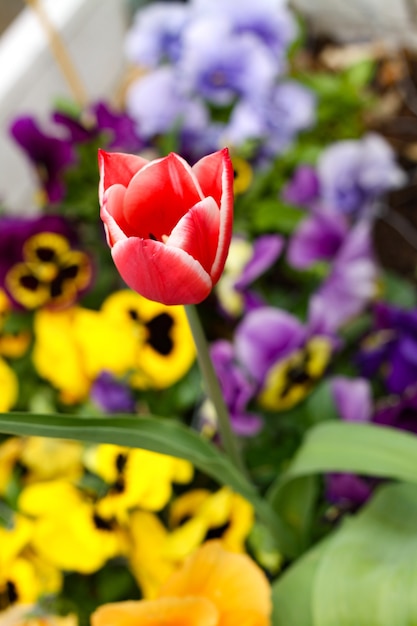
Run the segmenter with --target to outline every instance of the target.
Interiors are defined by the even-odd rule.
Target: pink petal
[[[137,236],[144,238],[155,238],[161,242],[164,235],[168,237],[177,223],[187,211],[203,198],[198,182],[188,164],[177,155],[171,153],[167,157],[151,162],[137,173],[129,184],[125,198],[124,211],[127,220]]]
[[[123,241],[118,241],[111,250],[115,264],[120,274],[129,287],[150,300],[160,302],[166,305],[191,304],[196,304],[204,300],[209,294],[212,288],[212,281],[199,262],[182,250],[153,240],[136,238],[130,238]]]
[[[127,187],[133,176],[150,161],[140,156],[114,152],[115,153],[109,153],[103,150],[98,150],[98,159],[100,175],[99,190],[99,200],[101,205],[103,201],[104,192],[114,184],[120,184]]]
[[[219,231],[220,211],[213,198],[208,197],[195,205],[182,217],[166,242],[166,246],[172,246],[180,248],[189,254],[201,264],[208,274],[210,271],[216,254],[219,236]]]

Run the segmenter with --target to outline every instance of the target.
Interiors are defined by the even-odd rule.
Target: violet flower
[[[270,87],[268,92],[259,97],[255,94],[238,102],[234,108],[224,133],[225,140],[232,145],[239,147],[250,141],[256,141],[261,142],[261,149],[267,158],[283,152],[292,142],[297,133],[310,127],[315,120],[316,100],[311,90],[294,81],[287,80]]]
[[[103,371],[96,379],[93,384],[90,391],[90,396],[93,401],[103,412],[111,414],[114,413],[135,413],[135,399],[129,387],[116,379],[110,372]]]
[[[282,197],[287,203],[309,207],[314,201],[318,199],[320,188],[318,178],[315,167],[308,165],[300,165],[295,171],[292,178],[285,186],[282,192]]]
[[[371,210],[375,202],[383,193],[400,186],[405,183],[405,174],[395,162],[395,153],[386,141],[377,134],[369,133],[359,140],[347,140],[336,142],[323,151],[318,161],[317,169],[322,199],[330,207],[337,211],[355,218]]]
[[[275,59],[279,59],[285,56],[288,47],[297,36],[297,27],[295,19],[285,1],[267,0],[259,0],[255,2],[251,0],[212,0],[193,0],[191,4],[194,15],[207,17],[220,15],[231,24],[233,32],[239,34],[249,34],[257,38],[268,49]]]
[[[405,310],[379,301],[374,307],[375,323],[375,330],[363,342],[357,359],[362,375],[372,379],[378,372],[384,381],[387,391],[393,394],[401,394],[417,382],[417,309]]]
[[[214,367],[220,382],[224,398],[230,414],[232,428],[238,435],[246,437],[252,436],[256,434],[262,429],[263,423],[262,417],[247,410],[248,403],[253,399],[256,388],[255,383],[249,378],[247,374],[237,361],[233,345],[229,342],[224,340],[220,340],[213,343],[210,350]]]
[[[155,2],[138,10],[134,17],[133,23],[127,34],[125,42],[125,50],[127,57],[131,62],[147,68],[155,68],[165,61],[173,63],[177,62],[180,56],[182,47],[182,36],[183,30],[189,19],[190,8],[179,2],[173,2],[169,4],[165,2]]]
[[[332,212],[314,211],[309,216],[302,220],[292,235],[289,241],[287,251],[287,259],[290,265],[298,269],[303,270],[308,268],[319,261],[332,261],[337,255],[349,233],[349,225],[344,216],[338,215]]]
[[[261,386],[269,369],[277,362],[286,358],[303,345],[307,338],[306,329],[300,321],[288,312],[272,307],[262,307],[249,312],[243,319],[238,326],[235,333],[235,349],[238,360],[245,368],[256,383]]]
[[[361,313],[375,296],[378,273],[378,267],[373,256],[371,237],[371,223],[363,220],[354,226],[339,249],[333,261],[330,273],[316,293],[310,298],[309,313],[309,325],[312,332],[327,334],[332,334],[354,317]]]
[[[407,387],[401,396],[391,396],[378,402],[375,411],[373,422],[380,425],[407,431],[417,435],[417,382]]]
[[[208,121],[208,114],[203,104],[198,100],[192,100],[184,95],[178,88],[178,77],[173,67],[163,66],[148,74],[131,84],[126,96],[127,111],[135,121],[138,130],[144,138],[149,138],[172,131],[177,126],[182,133],[196,132],[200,129],[207,129]]]
[[[65,187],[63,176],[68,167],[76,163],[76,153],[70,140],[47,135],[42,131],[33,117],[23,116],[15,120],[10,127],[10,133],[17,143],[21,146],[36,169],[50,203],[56,203],[63,199],[65,192]]]
[[[276,76],[276,65],[270,55],[256,39],[247,35],[235,35],[229,25],[221,17],[199,20],[192,24],[185,33],[183,53],[178,65],[178,77],[186,94],[197,95],[215,105],[230,106],[236,98],[251,97],[255,94],[261,99],[271,88]]]

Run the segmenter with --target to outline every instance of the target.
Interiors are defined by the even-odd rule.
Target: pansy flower
[[[48,201],[53,204],[62,200],[65,194],[64,172],[76,162],[76,154],[72,143],[69,139],[50,135],[43,131],[36,120],[30,116],[23,116],[16,119],[11,125],[10,132],[15,141],[19,144],[35,167]]]
[[[125,547],[124,534],[112,518],[102,518],[91,499],[69,482],[61,479],[34,483],[24,487],[18,498],[18,509],[33,519],[33,533],[31,539],[31,544],[42,559],[61,570],[81,572],[87,574],[98,570],[111,558],[124,553]]]
[[[128,601],[101,606],[92,614],[92,626],[134,626],[139,623],[144,626],[150,626],[156,623],[173,624],[181,624],[185,626],[220,626],[224,624],[231,626],[269,626],[272,608],[270,586],[262,570],[245,554],[232,553],[225,550],[218,541],[209,541],[189,557],[182,567],[172,574],[159,591],[157,599],[152,600]]]
[[[32,218],[1,217],[0,251],[0,282],[15,307],[31,310],[47,306],[61,308],[72,304],[85,293],[91,284],[93,276],[92,263],[90,257],[76,246],[75,233],[67,221],[60,217],[51,215]]]
[[[130,336],[129,341],[135,346],[136,354],[129,383],[133,386],[139,388],[165,388],[180,380],[189,370],[195,359],[195,349],[185,312],[182,306],[166,306],[160,303],[148,300],[135,292],[128,290],[123,290],[111,294],[102,305],[101,310],[107,320],[118,326],[124,327]]]
[[[129,511],[138,507],[146,510],[157,511],[165,506],[172,494],[172,486],[174,482],[187,483],[192,479],[193,469],[189,462],[169,456],[145,450],[125,448],[113,445],[102,445],[90,448],[85,460],[88,469],[102,478],[108,484],[108,493],[97,502],[97,512],[106,519],[113,517],[125,522]]]
[[[268,410],[277,411],[291,408],[306,397],[325,373],[333,351],[333,342],[323,334],[314,335],[296,318],[289,313],[272,307],[262,307],[249,312],[236,329],[235,346],[237,358],[259,387],[257,396],[262,406]]]
[[[371,379],[378,375],[383,380],[386,390],[392,394],[402,394],[409,386],[413,386],[417,380],[417,313],[415,309],[408,310],[383,302],[377,302],[374,307],[374,328],[362,341],[357,359],[361,373],[366,377]]]
[[[254,512],[252,506],[243,498],[226,487],[224,487],[213,493],[205,489],[196,489],[186,492],[175,499],[170,506],[169,517],[171,531],[166,541],[165,552],[178,560],[187,556],[199,545],[210,539],[220,539],[225,549],[235,552],[244,552],[245,542],[254,523]]]

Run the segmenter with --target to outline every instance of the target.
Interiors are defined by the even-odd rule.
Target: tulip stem
[[[230,417],[210,355],[206,339],[196,307],[192,305],[186,305],[185,309],[197,351],[197,357],[201,373],[206,386],[206,390],[216,410],[221,441],[225,452],[238,469],[246,475],[246,471],[241,456],[236,437],[232,431]]]

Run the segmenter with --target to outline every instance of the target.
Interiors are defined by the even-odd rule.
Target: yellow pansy
[[[39,555],[48,562],[63,570],[75,571],[87,574],[95,571],[104,565],[107,560],[124,552],[124,536],[115,523],[101,518],[94,506],[76,487],[65,481],[56,480],[42,483],[35,483],[23,488],[18,503],[19,509],[34,520],[33,536],[31,544]]]
[[[323,337],[314,337],[301,349],[294,352],[287,358],[280,361],[269,370],[262,390],[258,398],[262,407],[268,410],[285,410],[293,407],[307,396],[324,373],[330,361],[332,350],[331,342]]]
[[[84,445],[78,442],[39,437],[28,437],[21,441],[21,448],[20,461],[27,471],[25,475],[25,483],[30,482],[47,480],[60,477],[74,480],[80,477],[83,472],[82,458],[84,453]]]
[[[186,483],[192,479],[193,473],[192,465],[186,461],[169,456],[141,449],[127,448],[111,445],[102,445],[90,449],[86,457],[87,467],[105,480],[109,486],[109,492],[97,504],[97,512],[105,518],[113,517],[125,521],[129,510],[137,507],[153,511],[161,510],[171,497],[173,482]]]
[[[180,380],[189,370],[195,359],[195,347],[183,306],[166,306],[160,303],[151,301],[130,290],[123,290],[110,295],[104,302],[101,309],[106,318],[113,321],[117,326],[130,329],[130,343],[136,347],[136,353],[134,365],[134,371],[130,380],[132,385],[139,388],[165,388]]]
[[[245,541],[253,525],[254,515],[252,506],[239,495],[234,493],[226,486],[214,493],[203,489],[193,490],[185,493],[174,500],[170,508],[170,522],[172,529],[166,543],[166,553],[177,559],[187,556],[208,537],[220,538],[226,549],[243,553]]]
[[[36,313],[34,322],[35,340],[33,355],[33,360],[38,373],[60,391],[62,401],[70,404],[81,401],[88,395],[92,382],[103,369],[118,375],[126,373],[132,368],[135,351],[127,328],[111,322],[99,312],[78,307],[74,307],[63,311],[40,310]]]
[[[130,568],[140,588],[144,598],[151,599],[156,597],[159,589],[177,567],[179,561],[166,554],[166,545],[169,534],[167,529],[156,515],[150,512],[137,510],[132,513],[129,519],[129,532],[131,543],[128,553]]]

